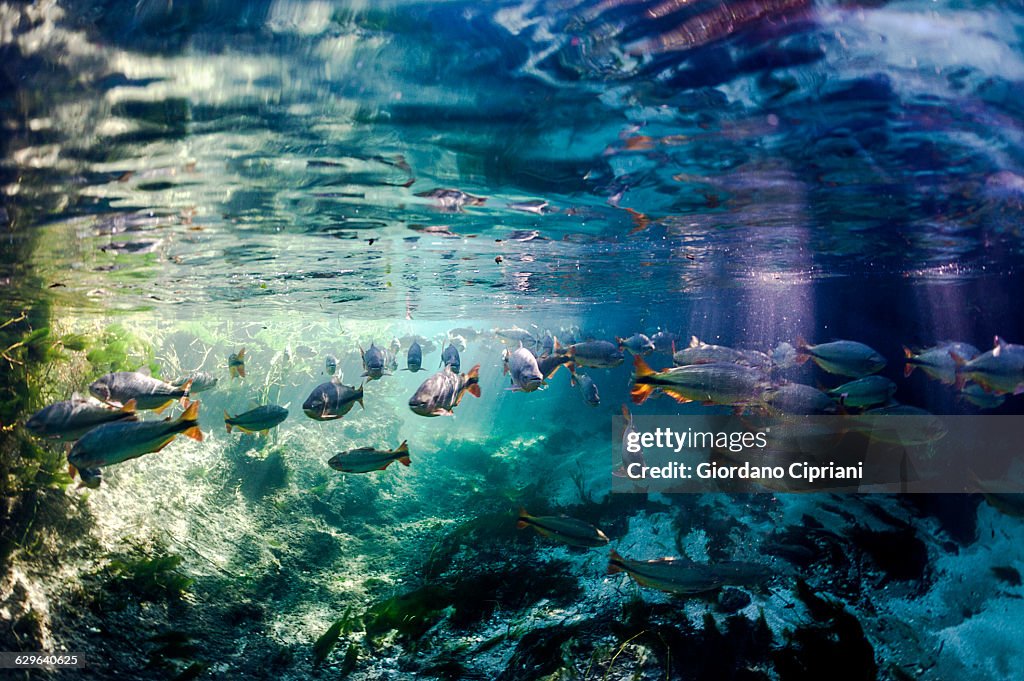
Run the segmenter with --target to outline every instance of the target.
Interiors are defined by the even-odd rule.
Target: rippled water
[[[104,366],[151,364],[164,378],[199,368],[220,375],[219,386],[200,397],[206,443],[177,442],[163,453],[110,469],[99,491],[64,490],[44,503],[73,509],[24,525],[14,554],[27,565],[0,590],[14,612],[39,612],[41,644],[81,648],[104,660],[90,672],[103,679],[124,663],[155,679],[202,662],[205,674],[311,674],[311,644],[333,621],[432,580],[430,558],[452,542],[482,543],[480,556],[452,550],[445,583],[473,590],[450,575],[550,570],[568,581],[489,595],[497,609],[471,622],[438,621],[420,652],[405,638],[361,648],[353,673],[368,678],[540,678],[557,668],[526,664],[521,641],[542,627],[575,626],[568,662],[578,672],[665,613],[614,633],[589,627],[636,595],[603,576],[604,559],[497,533],[494,547],[463,526],[528,503],[599,519],[623,554],[756,559],[755,545],[810,518],[825,531],[852,538],[851,526],[914,534],[927,555],[919,574],[893,577],[875,544],[863,548],[866,574],[836,576],[846,568],[814,562],[801,576],[860,615],[882,678],[943,678],[970,673],[1006,679],[1019,664],[1019,607],[978,594],[1021,591],[988,568],[1021,566],[1018,522],[965,499],[850,501],[850,518],[817,499],[624,500],[608,495],[608,424],[628,399],[629,366],[594,372],[603,404],[590,409],[562,376],[541,394],[509,393],[494,329],[514,326],[565,340],[667,331],[762,351],[797,340],[859,339],[883,353],[900,400],[939,413],[980,413],[953,390],[919,374],[902,379],[902,349],[955,338],[988,349],[994,335],[1024,343],[1021,218],[1024,207],[1024,12],[1018,2],[850,2],[795,0],[529,0],[522,2],[63,1],[0,4],[1,323],[24,312],[56,334],[85,334],[88,345],[32,376],[22,412],[82,390]],[[463,368],[482,363],[483,398],[466,397],[454,420],[417,418],[405,404],[426,374],[397,373],[367,386],[366,406],[334,424],[308,421],[298,406],[324,375],[324,355],[336,354],[347,384],[360,382],[359,348],[415,336],[432,341],[423,366],[433,372],[449,338],[463,347]],[[183,604],[158,600],[158,614],[94,606],[84,630],[73,623],[87,599],[57,585],[25,543],[35,535],[84,594],[129,550],[181,555],[181,573],[197,580]],[[323,464],[336,451],[366,444],[393,446],[409,439],[414,465],[369,478],[342,477]],[[288,404],[292,415],[267,442],[223,434],[220,413],[244,411],[252,401]],[[650,667],[635,650],[616,673],[697,678],[650,643]],[[794,586],[755,596],[782,650]],[[154,654],[153,636],[205,627],[216,633],[186,655]],[[878,622],[926,617],[921,641],[903,642]],[[111,635],[122,655],[102,651],[96,632],[141,623],[144,636]],[[227,378],[227,355],[245,346],[250,356],[246,381]],[[327,663],[337,667],[364,630],[354,625]],[[804,366],[792,379],[834,388],[833,379]],[[664,399],[637,408],[638,414],[676,413],[680,408]],[[942,577],[975,579],[970,594],[947,587]],[[1020,414],[1024,402],[1012,395],[993,413]],[[255,651],[247,658],[229,639],[232,626]],[[686,603],[686,615],[699,630],[704,605]],[[776,654],[772,675],[794,680]],[[979,544],[990,524],[1002,539]],[[512,627],[518,634],[477,649]],[[872,593],[893,582],[892,600]]]

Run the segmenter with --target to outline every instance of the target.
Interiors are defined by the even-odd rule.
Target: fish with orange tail
[[[656,391],[666,394],[680,403],[699,402],[708,405],[743,405],[755,402],[758,395],[770,386],[768,376],[762,371],[753,367],[729,363],[712,363],[675,367],[662,371],[655,371],[638,355],[634,360],[633,386],[630,394],[634,403],[642,404]]]
[[[174,440],[179,433],[198,441],[204,440],[198,424],[199,401],[190,403],[180,417],[174,420],[168,418],[161,421],[122,421],[104,424],[88,432],[75,443],[68,455],[69,473],[73,476],[81,470],[83,483],[88,485],[91,478],[98,477],[97,469],[130,460],[146,454],[160,451]]]
[[[436,373],[423,382],[409,401],[409,407],[415,413],[426,417],[443,416],[454,416],[453,409],[460,403],[462,398],[467,392],[479,398],[481,394],[479,383],[479,363],[466,374],[456,374],[449,365],[441,371]]]

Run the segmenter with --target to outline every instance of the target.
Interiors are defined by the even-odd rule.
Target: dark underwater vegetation
[[[692,494],[612,493],[619,443],[611,422],[627,406],[635,416],[727,413],[734,405],[763,408],[769,390],[796,383],[826,392],[867,375],[886,378],[879,395],[821,394],[830,411],[907,405],[936,414],[1011,418],[1024,414],[1024,370],[1011,367],[1024,342],[1024,43],[1024,8],[1017,2],[779,0],[567,0],[334,2],[327,0],[51,0],[0,5],[0,651],[78,652],[84,669],[2,671],[3,679],[666,679],[743,681],[1017,679],[1024,664],[1024,496],[971,479],[952,494],[800,494],[768,489]],[[142,370],[188,396],[136,414],[143,423],[178,417],[197,400],[202,440],[164,434],[122,462],[129,436],[94,437],[110,465],[68,469],[81,450],[29,428],[29,417],[55,402],[86,398],[101,375]],[[691,355],[720,353],[760,382],[748,400],[673,400],[664,385],[639,395],[634,351],[657,372],[679,363]],[[412,412],[409,400],[455,347],[461,364],[438,417]],[[502,369],[521,342],[539,361],[546,386]],[[824,343],[855,340],[879,356],[831,361]],[[942,344],[956,341],[997,365],[1001,373]],[[422,369],[406,358],[414,340],[422,349]],[[344,451],[349,471],[334,470],[327,462]],[[1001,473],[1024,481],[1021,461]]]

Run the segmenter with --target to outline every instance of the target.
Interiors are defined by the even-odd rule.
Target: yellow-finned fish
[[[750,403],[768,387],[768,379],[764,372],[749,366],[730,363],[712,363],[675,367],[659,372],[652,370],[641,357],[635,356],[634,361],[634,384],[631,390],[631,396],[635,404],[642,404],[655,390],[659,390],[681,403],[696,401],[706,404],[739,405]]]
[[[68,442],[76,440],[89,431],[106,423],[122,421],[137,421],[135,400],[130,400],[120,408],[113,407],[74,395],[72,399],[50,405],[32,415],[24,425],[37,436],[53,438]]]
[[[73,476],[78,471],[91,471],[98,468],[123,462],[150,453],[160,451],[182,433],[195,440],[202,441],[203,436],[198,424],[199,401],[190,403],[182,415],[176,420],[167,419],[159,421],[116,422],[102,425],[88,432],[77,441],[68,455],[69,473]]]
[[[334,456],[328,461],[328,465],[335,470],[351,473],[365,473],[379,470],[383,470],[396,461],[407,467],[411,464],[409,449],[405,440],[395,450],[378,450],[372,447],[364,447],[339,453]]]

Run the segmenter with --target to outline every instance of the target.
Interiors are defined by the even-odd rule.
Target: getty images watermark
[[[702,492],[723,491],[814,492],[981,492],[996,488],[1000,492],[1024,493],[1024,463],[1020,443],[1024,441],[1024,416],[943,416],[911,415],[849,415],[797,417],[689,416],[615,418],[613,424],[612,471],[614,492]]]

